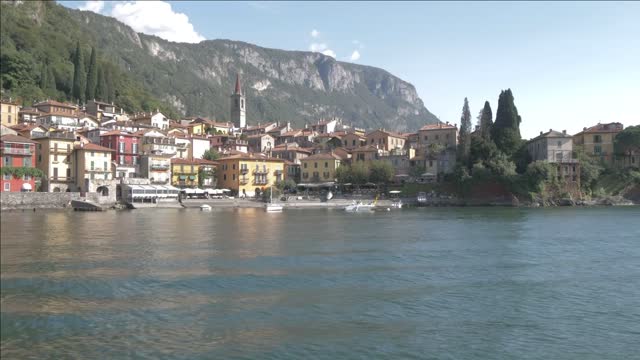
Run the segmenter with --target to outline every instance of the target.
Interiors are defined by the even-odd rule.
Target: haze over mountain
[[[78,39],[87,59],[92,46],[96,47],[100,60],[106,66],[115,65],[114,76],[121,80],[126,91],[116,91],[114,100],[133,110],[150,110],[164,102],[164,108],[181,116],[207,116],[223,121],[229,118],[229,96],[232,92],[236,74],[240,74],[247,99],[247,118],[249,124],[268,121],[288,121],[299,126],[327,117],[340,117],[347,123],[366,128],[384,128],[400,131],[414,130],[427,123],[437,122],[436,117],[427,110],[412,85],[381,69],[338,61],[320,53],[271,49],[233,40],[209,40],[194,44],[169,42],[158,37],[138,33],[118,20],[91,12],[70,9],[54,3],[2,2],[2,35],[3,63],[15,61],[14,57],[23,63],[23,73],[17,76],[15,66],[2,66],[2,87],[14,93],[24,93],[25,86],[39,84],[43,65],[52,66],[56,85],[54,95],[59,98],[69,98],[73,66],[71,61]],[[32,59],[23,58],[26,51]],[[46,94],[52,94],[52,90],[42,90]]]

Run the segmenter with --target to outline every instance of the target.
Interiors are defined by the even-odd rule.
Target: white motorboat
[[[204,204],[200,206],[200,210],[203,211],[211,211],[212,209],[212,207],[210,205]]]
[[[375,205],[373,203],[367,204],[365,204],[360,201],[356,202],[354,201],[353,203],[345,207],[345,211],[350,212],[372,212]]]
[[[402,200],[398,198],[399,199],[396,199],[392,200],[391,206],[392,208],[401,209],[403,205]]]

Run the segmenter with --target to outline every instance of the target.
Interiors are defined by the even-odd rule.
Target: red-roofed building
[[[0,191],[5,192],[10,192],[31,191],[35,190],[35,179],[29,175],[24,175],[19,178],[9,169],[22,168],[34,168],[36,161],[36,142],[24,137],[17,135],[5,135],[0,137],[0,148],[2,155],[2,169],[7,169],[2,171],[2,180]]]
[[[448,124],[439,123],[437,124],[431,124],[423,126],[418,132],[418,147],[425,150],[432,144],[438,144],[447,149],[455,149],[458,142],[458,130],[456,126]]]
[[[111,149],[116,151],[112,155],[112,160],[117,164],[116,173],[116,178],[135,177],[139,172],[139,167],[140,141],[141,136],[127,132],[116,130],[105,133],[100,136],[101,146]]]

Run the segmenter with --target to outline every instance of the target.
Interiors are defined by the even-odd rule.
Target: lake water
[[[259,209],[230,209],[201,212],[196,209],[131,211],[97,213],[57,211],[1,213],[1,359],[106,359],[129,358],[154,359],[640,359],[640,211],[639,207],[531,209],[493,208],[439,208],[356,214],[335,210],[287,210],[279,214],[268,214]]]

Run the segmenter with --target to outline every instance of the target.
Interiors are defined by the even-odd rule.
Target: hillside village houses
[[[427,124],[415,132],[399,134],[385,129],[373,129],[369,132],[347,125],[340,118],[319,119],[301,128],[293,128],[288,120],[269,122],[248,118],[247,99],[238,74],[230,100],[229,118],[225,122],[198,116],[172,120],[159,111],[128,113],[114,104],[92,99],[83,106],[50,100],[45,100],[23,109],[15,99],[2,99],[1,117],[3,129],[2,146],[3,167],[35,167],[45,174],[37,183],[33,177],[13,178],[4,175],[1,191],[90,192],[113,192],[115,182],[125,184],[130,182],[183,187],[213,187],[226,188],[238,195],[255,196],[281,180],[290,179],[301,185],[334,184],[338,167],[361,161],[388,161],[394,168],[396,181],[401,182],[413,179],[435,181],[454,170],[458,140],[458,128],[450,123]],[[557,164],[559,177],[579,186],[580,165],[573,157],[574,145],[584,146],[586,152],[611,164],[638,166],[640,158],[636,152],[616,161],[613,149],[613,139],[624,127],[619,123],[593,125],[572,136],[563,132],[551,130],[529,141],[528,149],[532,159]],[[218,152],[219,158],[214,161],[202,159],[208,150]]]

